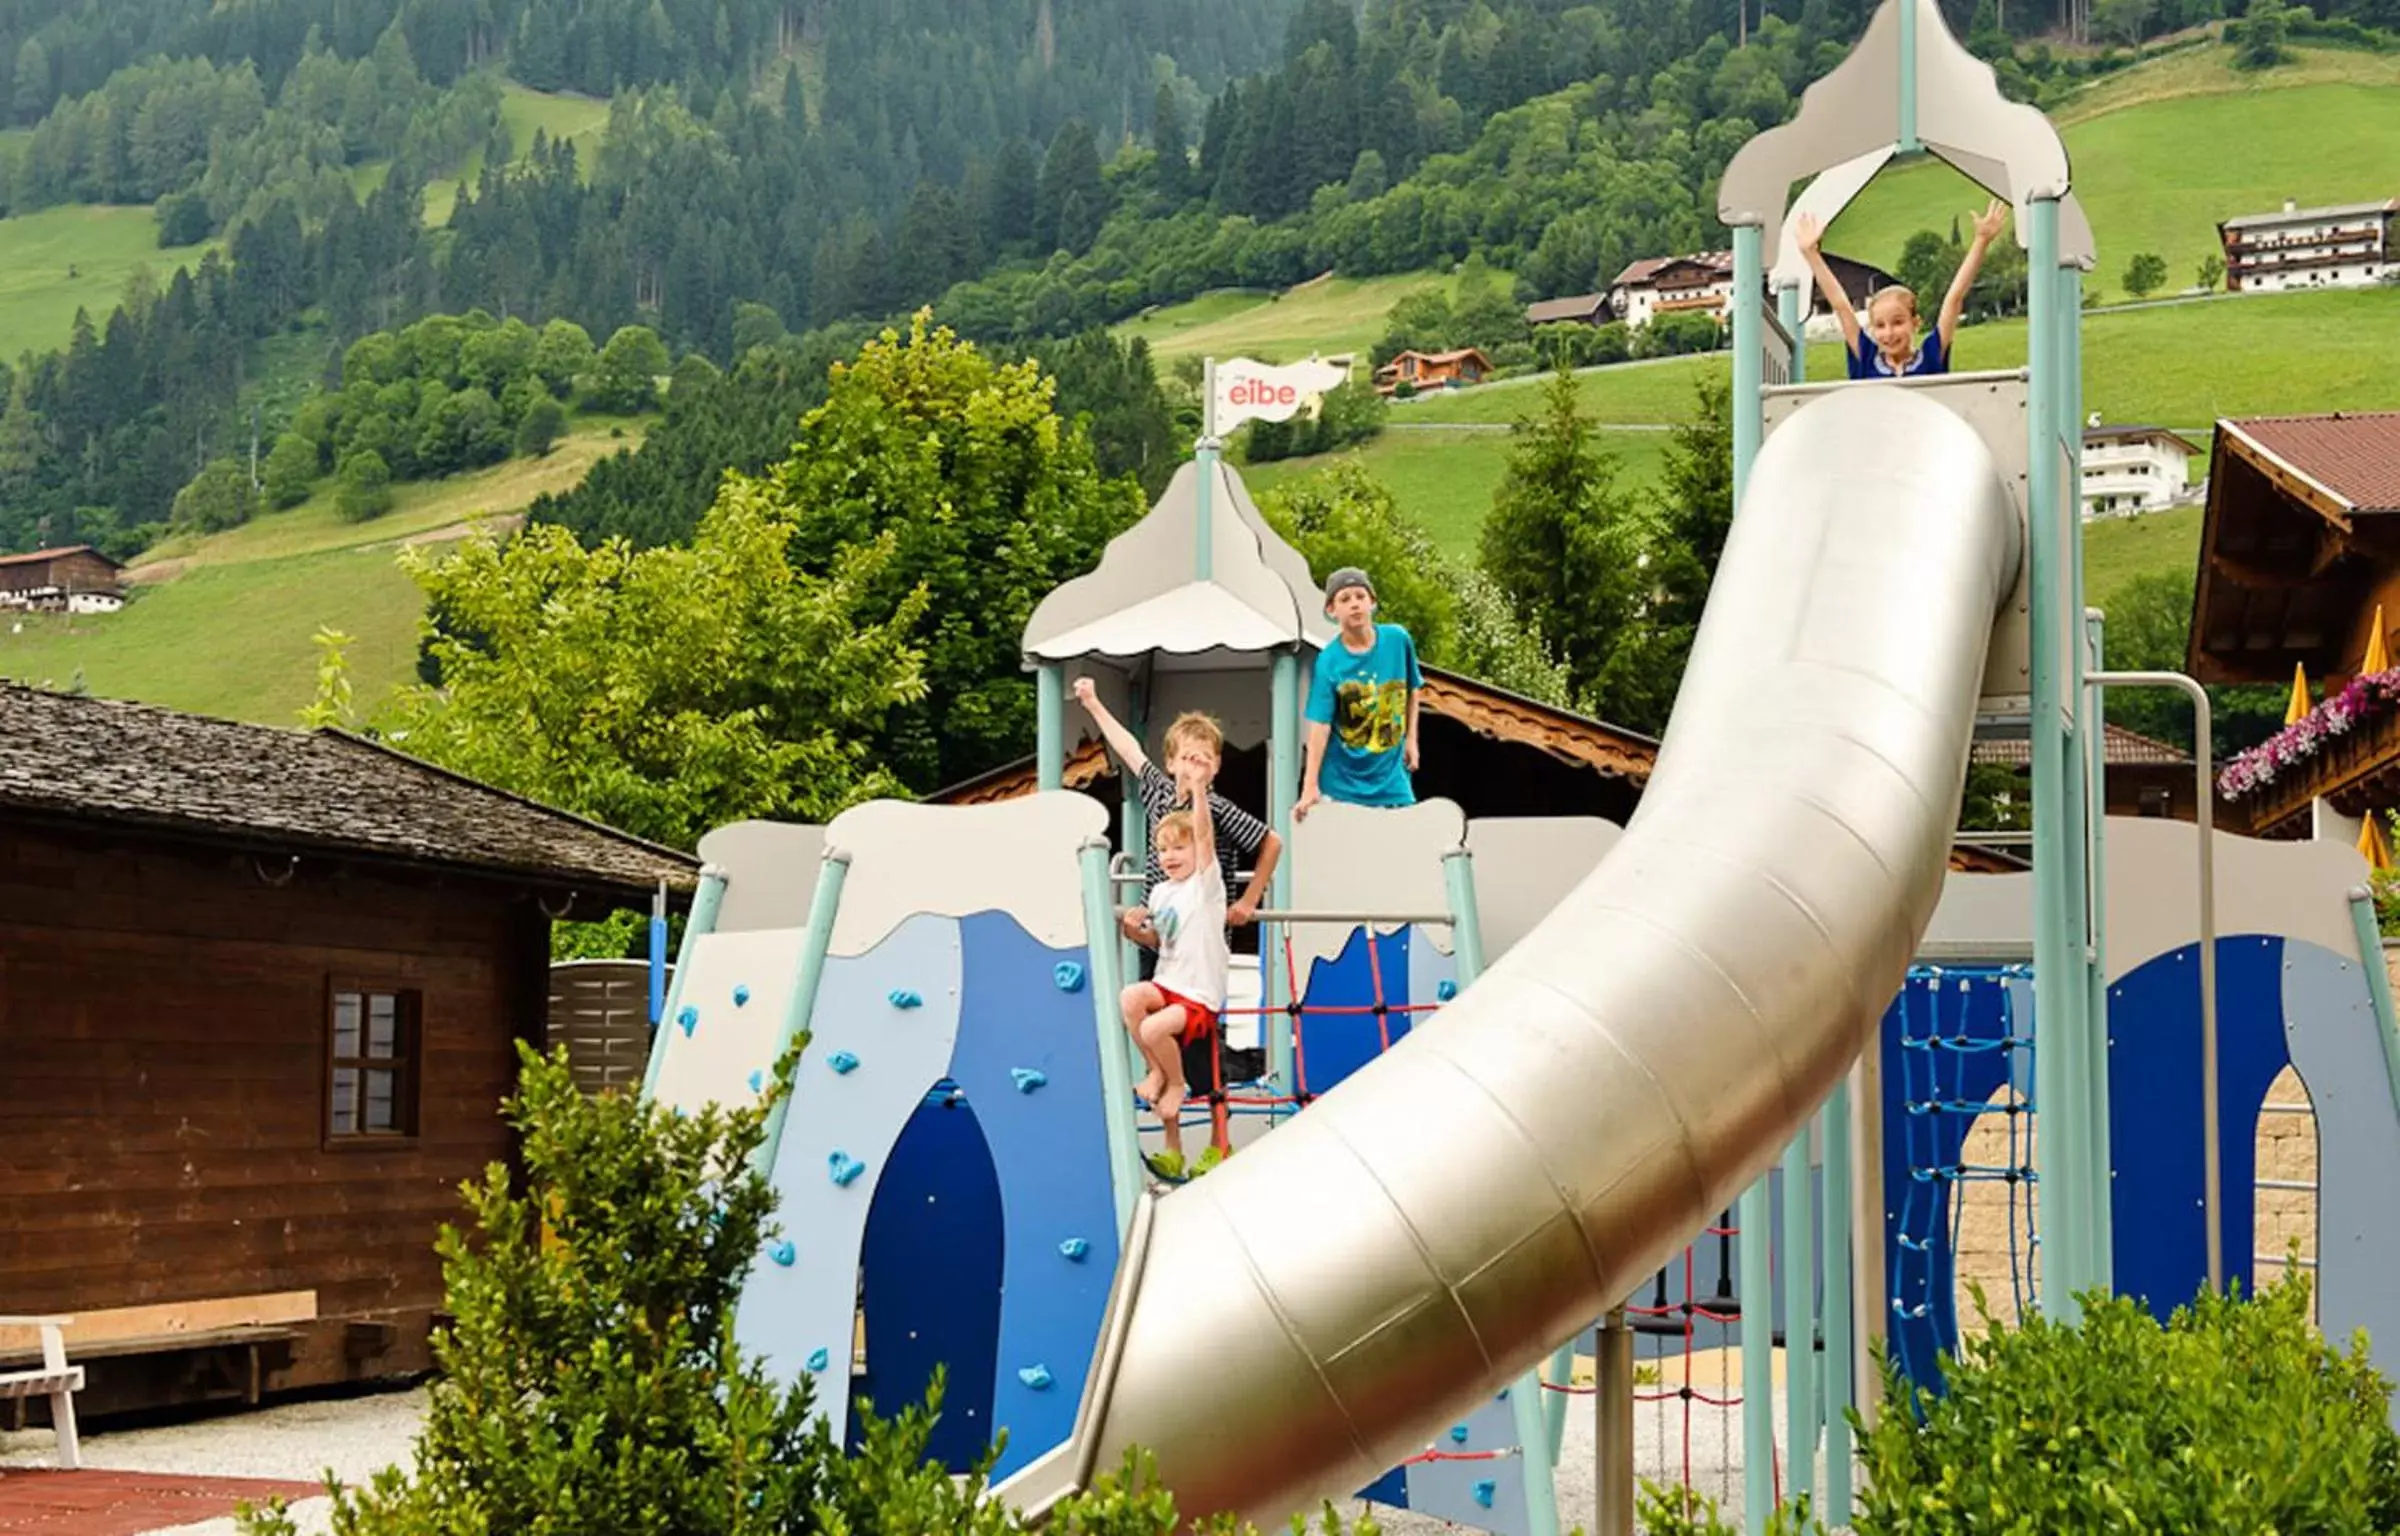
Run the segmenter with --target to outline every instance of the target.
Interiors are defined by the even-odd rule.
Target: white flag
[[[1283,422],[1347,379],[1346,370],[1333,363],[1312,359],[1278,367],[1242,357],[1215,363],[1211,431],[1222,436],[1250,418]]]

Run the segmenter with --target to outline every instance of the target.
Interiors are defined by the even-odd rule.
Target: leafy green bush
[[[813,1381],[782,1387],[736,1345],[733,1310],[755,1257],[773,1235],[774,1192],[755,1162],[779,1088],[749,1107],[684,1114],[614,1093],[588,1097],[577,1089],[564,1050],[544,1056],[521,1044],[521,1083],[502,1111],[519,1138],[519,1174],[497,1162],[463,1190],[476,1235],[446,1225],[439,1238],[451,1322],[434,1333],[437,1377],[409,1473],[389,1468],[358,1490],[332,1486],[334,1536],[1010,1536],[1024,1529],[1014,1511],[988,1494],[996,1447],[958,1478],[927,1453],[944,1389],[937,1373],[924,1403],[885,1420],[861,1410],[859,1447],[846,1455],[813,1409]],[[1182,1524],[1147,1455],[1134,1450],[1117,1471],[1051,1509],[1047,1530],[1062,1536],[1172,1536]],[[299,1536],[281,1500],[239,1517],[243,1536]],[[1197,1526],[1207,1536],[1238,1536],[1234,1521],[1223,1517]],[[798,1048],[778,1065],[774,1081],[788,1084]],[[1341,1536],[1342,1524],[1327,1506],[1324,1536]]]
[[[2387,1422],[2389,1387],[2368,1364],[2363,1337],[2341,1353],[2320,1340],[2310,1325],[2308,1282],[2298,1275],[2249,1301],[2205,1295],[2162,1326],[2134,1299],[2090,1295],[2077,1327],[2033,1319],[1965,1342],[1939,1399],[1914,1393],[1892,1373],[1886,1411],[1860,1441],[1867,1490],[1859,1500],[1855,1529],[1865,1536],[1934,1536],[1955,1532],[2382,1532],[2400,1528],[2400,1443]]]

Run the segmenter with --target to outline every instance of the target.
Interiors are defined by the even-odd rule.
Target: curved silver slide
[[[1372,1481],[1628,1293],[1768,1166],[1861,1050],[1909,963],[1943,881],[1992,620],[2015,580],[2022,531],[2011,498],[1978,434],[1941,406],[1899,387],[1861,387],[1820,397],[1783,424],[1760,451],[1641,810],[1602,865],[1459,1000],[1241,1157],[1142,1210],[1147,1236],[1120,1287],[1074,1461],[1107,1469],[1134,1443],[1151,1449],[1186,1515],[1235,1510],[1267,1527]]]

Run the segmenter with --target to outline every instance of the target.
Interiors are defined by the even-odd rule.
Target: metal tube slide
[[[1621,842],[1559,909],[1453,1004],[1251,1150],[1157,1203],[1144,1265],[1116,1300],[1128,1314],[1112,1380],[1093,1383],[1083,1465],[1108,1468],[1134,1443],[1150,1448],[1187,1516],[1234,1510],[1270,1529],[1425,1449],[1454,1418],[1534,1366],[1552,1345],[1616,1304],[1772,1162],[1861,1050],[1908,963],[1942,885],[1992,621],[2018,570],[2020,521],[1978,434],[1939,405],[1897,386],[1833,392],[1794,414],[1760,451],[1644,802]]]

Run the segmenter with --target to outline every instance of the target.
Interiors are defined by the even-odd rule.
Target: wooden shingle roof
[[[448,772],[369,741],[337,731],[300,732],[221,720],[137,704],[0,684],[0,815],[21,813],[52,820],[110,824],[288,854],[320,853],[519,879],[594,894],[637,897],[663,882],[680,891],[694,887],[699,864],[688,856]]]

